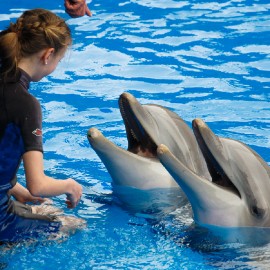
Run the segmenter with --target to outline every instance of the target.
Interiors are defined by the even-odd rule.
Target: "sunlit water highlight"
[[[122,92],[127,91],[136,96],[142,104],[153,103],[162,105],[174,111],[190,124],[195,117],[203,118],[217,135],[237,139],[249,145],[269,163],[270,134],[269,130],[270,116],[270,5],[267,0],[187,1],[136,0],[104,1],[96,0],[89,4],[93,12],[93,18],[86,17],[71,19],[65,14],[62,1],[47,1],[13,0],[0,2],[0,30],[6,27],[10,19],[14,21],[25,9],[40,7],[50,9],[66,19],[72,30],[74,42],[66,57],[54,73],[40,82],[31,84],[31,92],[41,101],[44,119],[44,142],[46,171],[57,178],[73,177],[83,185],[84,193],[81,204],[75,211],[65,210],[69,214],[86,219],[88,227],[63,241],[42,241],[32,244],[21,244],[9,249],[1,249],[0,269],[267,269],[270,262],[270,246],[267,242],[260,245],[254,244],[245,245],[236,240],[226,244],[209,230],[194,227],[188,209],[182,208],[163,216],[156,222],[148,215],[135,215],[121,206],[112,193],[111,180],[104,166],[89,145],[86,136],[87,129],[95,125],[107,137],[120,146],[126,148],[125,130],[118,107],[117,99]],[[64,197],[53,199],[56,206],[64,208]],[[21,171],[21,181],[25,182]]]

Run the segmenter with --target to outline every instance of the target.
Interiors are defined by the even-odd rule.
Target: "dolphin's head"
[[[115,145],[104,137],[95,127],[88,130],[88,138],[89,142],[104,164],[112,177],[113,183],[118,185],[135,187],[140,189],[163,188],[179,187],[172,177],[161,164],[157,156],[157,145],[163,143],[169,146],[173,153],[187,166],[193,171],[200,173],[209,179],[210,177],[206,165],[191,129],[178,115],[161,106],[155,105],[141,105],[135,97],[128,93],[122,93],[119,98],[119,107],[125,126],[128,143],[128,148],[125,150]]]
[[[270,201],[270,173],[268,164],[252,150],[241,142],[216,136],[203,121],[199,119],[195,119],[192,124],[194,133],[207,164],[213,182],[207,181],[202,177],[191,172],[174,156],[166,146],[159,146],[158,151],[161,162],[172,175],[186,194],[191,203],[195,221],[200,224],[204,224],[231,227],[247,226],[258,227],[270,227],[269,205]]]
[[[102,135],[102,134],[97,128],[90,128],[87,135],[90,144],[102,161],[110,174],[114,185],[134,187],[139,189],[146,190],[156,188],[180,188],[174,180],[161,164],[156,154],[157,145],[156,141],[159,141],[162,136],[164,121],[157,121],[157,115],[149,113],[149,107],[155,107],[148,105],[141,105],[133,95],[124,92],[119,99],[119,107],[125,126],[128,143],[127,150],[117,146]],[[164,109],[160,107],[156,107],[157,114],[162,113]],[[174,122],[171,122],[171,128],[174,128]],[[169,122],[169,115],[167,119]]]
[[[255,152],[245,144],[235,140],[225,138],[221,138],[215,135],[206,124],[200,119],[195,119],[193,122],[193,130],[205,158],[213,180],[216,183],[229,188],[233,192],[241,199],[247,208],[249,213],[256,223],[257,222],[263,226],[265,221],[270,222],[269,208],[270,198],[269,199],[270,189],[270,172],[268,164]]]
[[[128,151],[145,156],[157,157],[157,146],[160,144],[166,144],[177,158],[193,171],[202,175],[208,179],[210,178],[206,165],[193,133],[186,123],[175,113],[161,106],[151,104],[141,105],[135,97],[128,93],[122,93],[119,99],[119,106],[125,125],[128,142]]]

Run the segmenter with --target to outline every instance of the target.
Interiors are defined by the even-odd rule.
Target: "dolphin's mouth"
[[[157,157],[157,145],[153,141],[144,128],[141,124],[130,104],[130,102],[125,93],[120,95],[119,102],[119,106],[120,110],[125,126],[128,143],[128,151],[141,156],[148,157],[152,158]]]
[[[218,162],[214,155],[212,153],[207,145],[203,136],[199,125],[200,121],[195,119],[192,123],[193,131],[197,141],[205,160],[210,174],[212,178],[212,182],[219,186],[220,186],[227,189],[231,191],[237,195],[241,198],[241,194],[240,193],[236,187],[227,175],[220,164]]]

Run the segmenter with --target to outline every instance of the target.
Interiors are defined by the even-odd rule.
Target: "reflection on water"
[[[134,215],[115,201],[112,192],[111,179],[104,166],[89,145],[86,136],[87,129],[95,125],[109,139],[120,146],[126,148],[125,130],[116,100],[123,91],[131,92],[142,104],[153,103],[170,108],[190,124],[193,118],[203,118],[217,135],[237,139],[251,146],[269,163],[270,134],[269,130],[270,116],[270,72],[269,44],[270,32],[270,6],[267,0],[247,1],[243,0],[213,1],[140,0],[110,1],[93,0],[89,3],[93,13],[93,18],[87,17],[72,19],[65,14],[63,4],[58,1],[40,1],[39,5],[54,11],[66,19],[72,30],[74,42],[65,59],[53,74],[39,83],[31,84],[31,90],[41,101],[44,118],[44,130],[45,166],[49,173],[59,178],[70,176],[81,182],[84,188],[84,194],[80,206],[75,211],[65,210],[87,220],[87,229],[75,235],[63,243],[40,243],[29,246],[19,246],[0,254],[0,269],[109,269],[257,269],[266,269],[270,261],[269,244],[254,246],[236,242],[225,243],[210,230],[193,227],[190,212],[184,207],[162,217],[157,223],[145,216]],[[24,9],[37,7],[35,1],[19,1],[0,2],[0,29],[4,28],[10,19],[18,17]],[[56,198],[55,204],[64,209],[64,198]]]
[[[145,219],[152,219],[156,221],[161,219],[161,218],[174,211],[175,209],[185,207],[188,203],[186,197],[180,188],[175,188],[169,189],[165,188],[161,188],[146,190],[142,190],[135,188],[124,186],[119,186],[113,185],[113,193],[119,200],[119,205],[123,208],[127,210],[134,215],[147,218]],[[189,216],[191,216],[191,209],[189,209]]]

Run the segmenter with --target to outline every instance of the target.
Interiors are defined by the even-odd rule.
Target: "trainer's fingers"
[[[66,199],[66,204],[68,208],[73,208],[72,205],[71,201],[67,200]]]
[[[67,198],[66,203],[67,207],[70,208],[74,208],[79,204],[80,200],[80,197],[78,200],[74,200]]]

